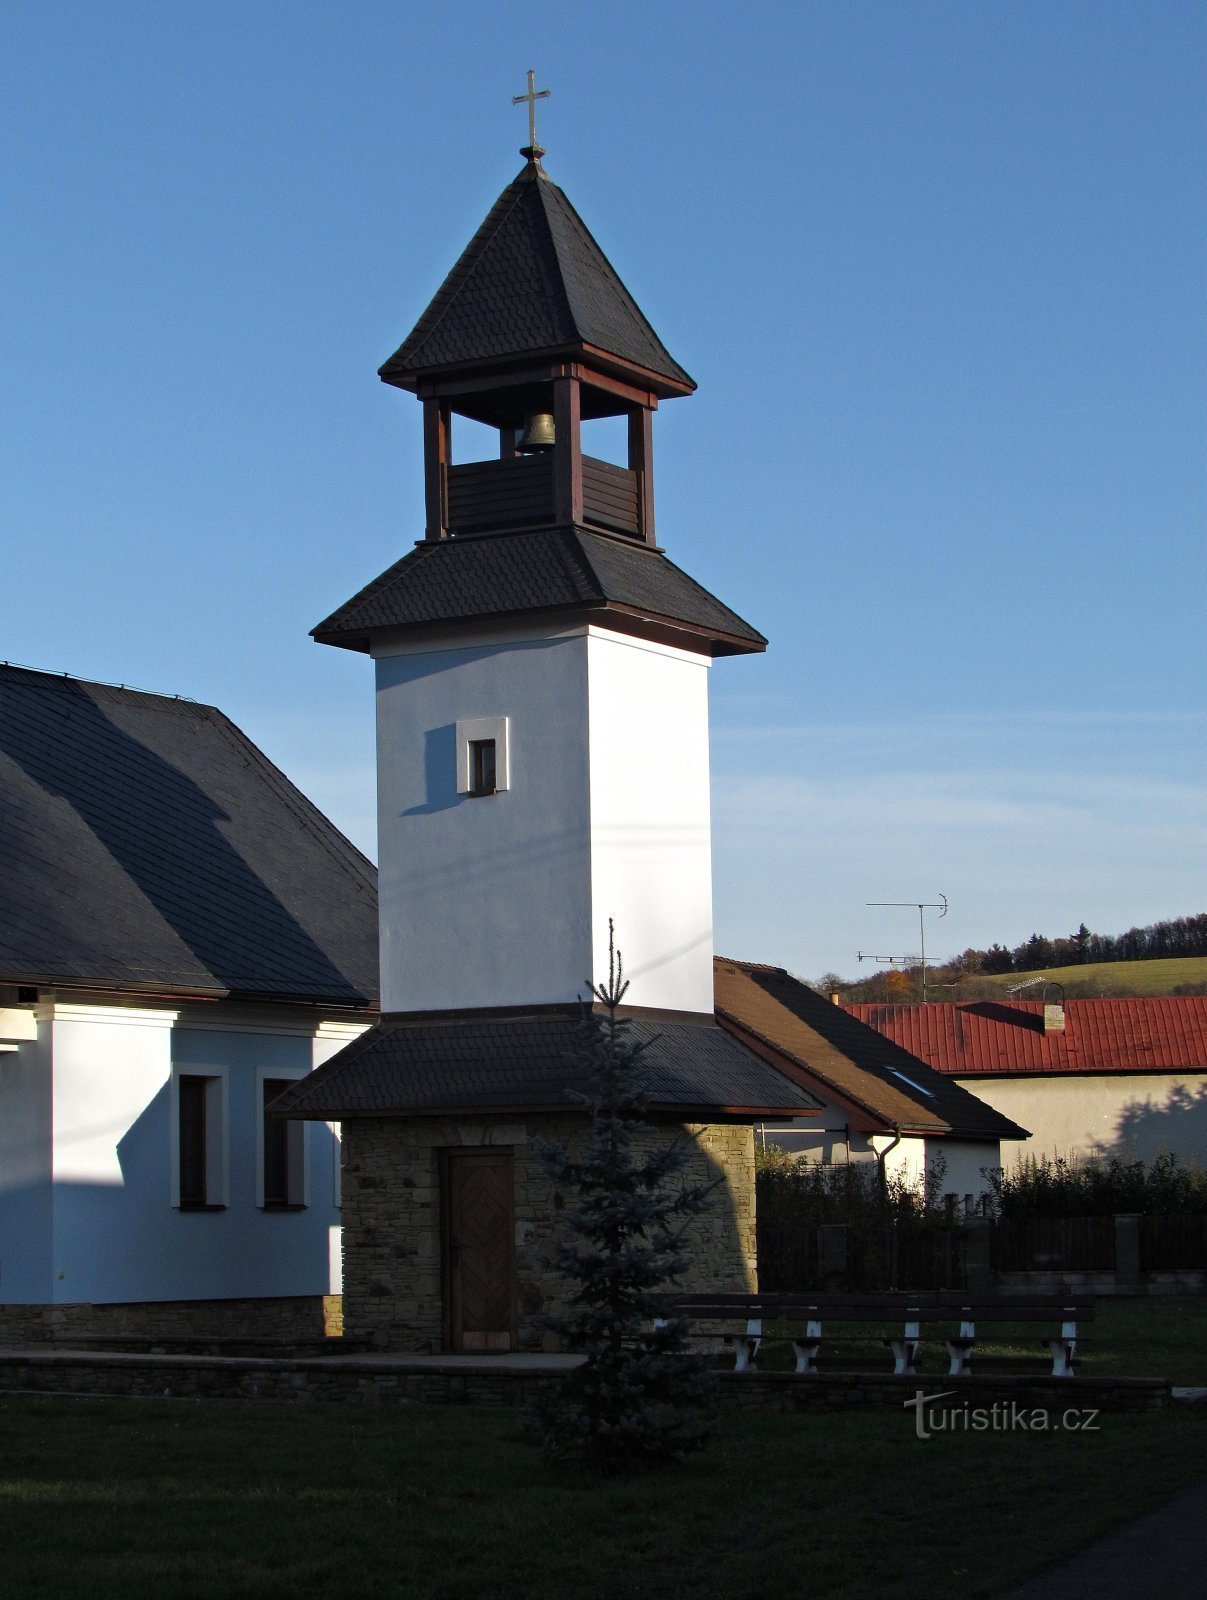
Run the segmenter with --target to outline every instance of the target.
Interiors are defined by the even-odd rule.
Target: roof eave
[[[575,362],[626,382],[663,400],[689,396],[698,389],[695,380],[685,373],[682,379],[613,354],[602,347],[580,341],[503,353],[492,357],[428,365],[399,363],[393,356],[378,369],[379,379],[385,384],[415,395],[430,384],[455,384],[458,378],[476,378],[495,373],[502,382],[516,370],[537,363]]]
[[[438,1119],[453,1116],[514,1118],[518,1116],[553,1115],[589,1116],[587,1112],[567,1099],[493,1106],[470,1102],[419,1108],[404,1106],[349,1109],[336,1100],[317,1107],[274,1106],[274,1114],[296,1120],[348,1120],[376,1118]],[[795,1119],[820,1115],[820,1109],[781,1105],[735,1106],[692,1103],[662,1102],[651,1100],[647,1106],[647,1115],[697,1123],[724,1122],[753,1122],[773,1117]]]
[[[358,993],[326,994],[312,990],[295,991],[184,984],[161,980],[134,981],[103,976],[65,975],[50,970],[0,971],[0,981],[10,986],[31,987],[82,994],[119,994],[172,1001],[235,1002],[261,1004],[301,1005],[375,1012],[376,1004],[372,998]]]
[[[310,632],[315,642],[369,654],[378,645],[397,639],[421,640],[510,629],[528,619],[555,625],[560,618],[569,621],[604,621],[618,632],[691,651],[714,658],[761,653],[767,649],[767,641],[760,633],[750,638],[658,615],[645,609],[601,600],[586,600],[575,606],[558,605],[545,608],[528,608],[492,613],[488,616],[460,618],[440,622],[375,626],[344,626],[328,629],[321,624]]]

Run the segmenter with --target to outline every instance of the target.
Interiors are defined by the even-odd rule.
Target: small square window
[[[471,784],[470,793],[478,796],[493,795],[497,789],[496,741],[492,739],[470,740],[470,774]]]

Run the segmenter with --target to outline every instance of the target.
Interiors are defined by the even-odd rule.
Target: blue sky
[[[718,663],[713,678],[717,946],[811,975],[859,971],[855,952],[912,953],[917,919],[864,901],[950,899],[927,939],[935,953],[1089,924],[1103,932],[1203,908],[1203,72],[1207,14],[1191,0],[807,4],[460,4],[10,0],[0,10],[0,295],[5,659],[217,702],[370,853],[374,810],[370,668],[362,657],[313,645],[307,630],[407,549],[422,530],[418,406],[375,378],[521,159],[525,69],[555,91],[540,111],[547,163],[700,393],[662,408],[655,424],[659,533],[670,555],[771,638],[766,658]]]

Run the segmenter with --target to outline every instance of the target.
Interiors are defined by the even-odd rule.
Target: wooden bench
[[[1045,1299],[1007,1295],[999,1297],[964,1298],[958,1309],[960,1334],[946,1338],[950,1376],[965,1375],[971,1371],[970,1361],[977,1341],[977,1325],[987,1323],[1050,1323],[1059,1320],[1060,1332],[1043,1338],[1038,1342],[1049,1350],[1052,1360],[1052,1376],[1073,1377],[1080,1327],[1094,1318],[1093,1302],[1084,1298],[1075,1302],[1068,1297],[1052,1296]]]
[[[726,1341],[734,1350],[736,1371],[755,1370],[767,1322],[804,1323],[803,1330],[791,1337],[797,1374],[817,1374],[825,1324],[836,1322],[897,1323],[901,1331],[883,1341],[892,1350],[895,1375],[913,1376],[924,1327],[958,1322],[960,1332],[946,1337],[950,1376],[967,1374],[977,1341],[977,1323],[1059,1322],[1060,1332],[1041,1340],[1052,1356],[1052,1376],[1072,1376],[1080,1324],[1093,1319],[1093,1301],[1046,1293],[971,1296],[967,1291],[921,1291],[846,1296],[817,1294],[679,1294],[665,1297],[666,1314],[707,1321],[743,1321],[745,1331],[726,1334]]]

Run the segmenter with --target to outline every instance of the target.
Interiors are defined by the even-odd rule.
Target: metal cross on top
[[[550,97],[552,91],[548,89],[537,91],[534,86],[535,82],[534,70],[529,69],[527,73],[528,86],[525,94],[512,97],[512,104],[527,102],[529,118],[529,145],[522,153],[535,159],[545,152],[537,145],[536,128],[535,104],[538,99]]]

